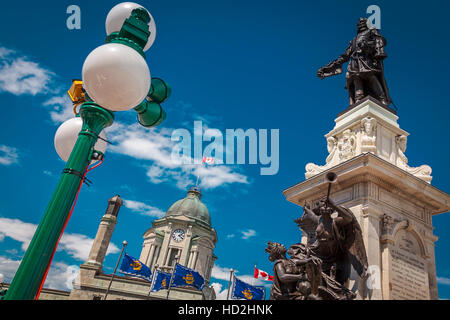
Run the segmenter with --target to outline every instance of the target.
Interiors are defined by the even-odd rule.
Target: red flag
[[[270,275],[266,272],[262,270],[256,268],[256,265],[255,267],[254,274],[254,278],[259,279],[259,278],[265,280],[269,281],[273,281],[273,276]]]

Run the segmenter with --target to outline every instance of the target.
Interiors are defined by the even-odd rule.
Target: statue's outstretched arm
[[[316,229],[319,223],[319,217],[310,209],[308,205],[305,205],[303,209],[303,214],[301,218],[294,220],[295,223],[297,223],[298,227],[306,234],[308,239],[311,243],[315,241],[315,235]]]
[[[311,262],[316,265],[320,265],[322,263],[321,259],[315,256],[311,256],[311,257],[303,259],[293,258],[290,260],[292,261],[298,266],[306,265],[307,263]]]
[[[347,62],[350,58],[351,54],[351,47],[352,49],[351,42],[345,51],[345,52],[336,59],[318,70],[317,75],[320,79],[322,79],[329,76],[336,75],[342,73],[342,65]]]
[[[315,224],[319,224],[319,217],[312,211],[308,205],[306,205],[303,207],[304,211],[304,219],[309,219]]]

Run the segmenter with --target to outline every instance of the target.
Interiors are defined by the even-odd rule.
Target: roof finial
[[[193,186],[189,188],[188,192],[189,193],[187,194],[192,193],[196,194],[200,199],[202,195],[200,187],[199,188],[196,184],[196,186]]]

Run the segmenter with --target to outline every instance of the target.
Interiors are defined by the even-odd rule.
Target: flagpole
[[[126,240],[124,240],[122,244],[123,244],[122,247],[120,255],[115,267],[114,272],[109,283],[107,290],[105,294],[104,300],[106,300],[106,299],[108,295],[114,278],[119,264],[123,253],[125,248],[127,245],[128,244]]]
[[[152,279],[149,290],[147,297],[147,300],[150,296],[150,295],[155,279],[156,274],[155,276],[155,274],[158,268],[158,264],[157,263],[154,267],[152,275]]]
[[[198,187],[200,173],[199,172],[197,176],[196,185],[194,186]],[[204,158],[203,157],[202,162],[200,165],[202,168],[203,164],[204,163],[205,163],[206,166],[206,163],[204,162]]]
[[[199,175],[197,175],[196,187],[198,187],[199,177]]]
[[[214,161],[214,158],[209,158],[203,157],[202,162],[200,165],[201,168],[203,166],[203,162],[205,164],[205,168],[207,168],[207,161],[212,161],[211,163],[215,162]],[[196,187],[198,187],[200,172],[197,176],[196,185]]]
[[[178,255],[176,256],[175,257],[175,263],[173,267],[172,272],[171,278],[169,284],[169,288],[168,286],[166,300],[168,300],[171,287],[173,281],[174,271],[175,273],[175,268],[178,262],[178,260],[180,256]]]
[[[225,300],[229,300],[230,289],[231,287],[232,277],[234,270],[233,268],[230,269],[230,273],[229,284],[227,294],[227,299]]]
[[[254,281],[255,277],[254,275],[252,278],[252,285],[254,285]],[[254,266],[254,273],[255,275],[255,271],[257,268],[256,267],[256,263]],[[258,275],[259,277],[259,272]]]

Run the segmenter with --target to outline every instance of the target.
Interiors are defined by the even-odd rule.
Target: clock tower
[[[211,221],[208,209],[201,200],[202,194],[198,187],[191,187],[187,193],[186,197],[175,202],[167,211],[165,216],[152,222],[152,226],[143,235],[144,240],[143,247],[139,260],[143,262],[153,270],[157,264],[160,270],[170,272],[178,257],[178,263],[199,272],[205,279],[204,295],[211,298],[214,293],[209,284],[212,268],[217,257],[213,253],[217,239],[217,235],[215,230],[211,225]]]

